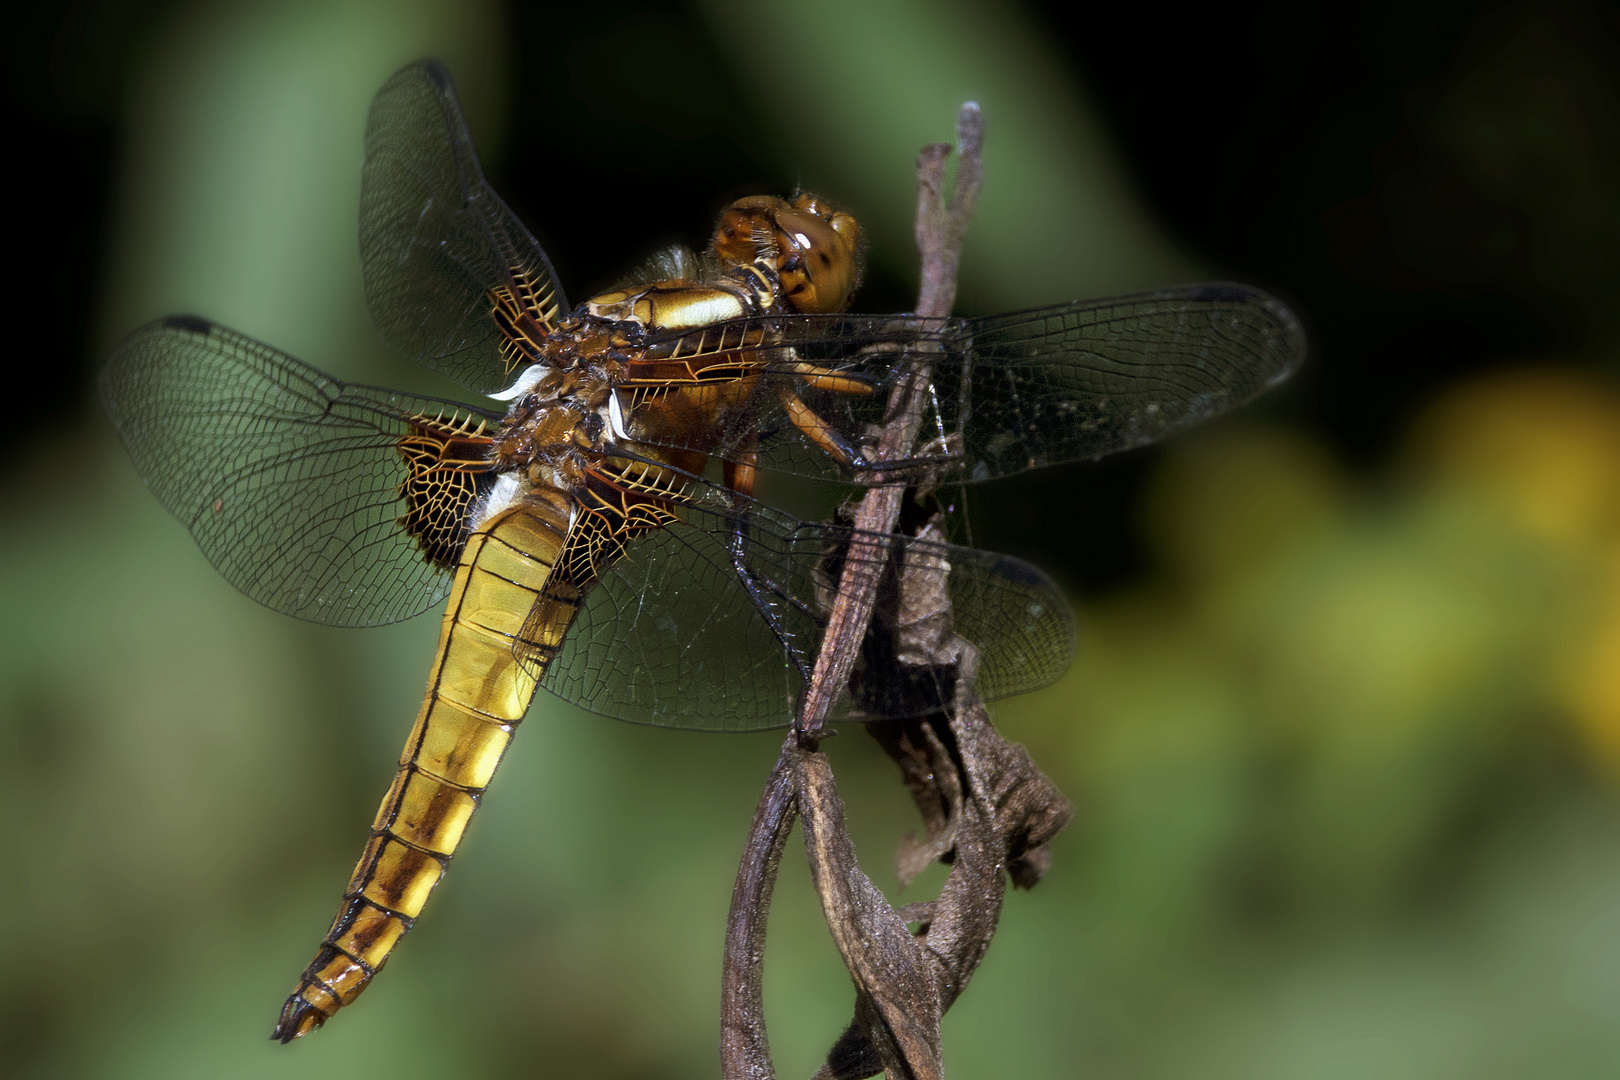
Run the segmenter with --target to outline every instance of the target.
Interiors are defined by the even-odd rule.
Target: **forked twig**
[[[952,149],[946,143],[925,146],[918,156],[918,202],[915,231],[922,264],[917,315],[943,318],[949,315],[954,303],[961,246],[977,202],[982,176],[982,114],[974,102],[964,104],[958,119],[959,165],[955,189],[948,205],[944,197],[945,166]],[[799,717],[798,732],[811,739],[820,731],[824,718],[848,680],[871,617],[884,551],[876,548],[850,552]],[[909,357],[913,368],[892,389],[875,456],[878,461],[898,461],[910,455],[919,431],[932,367],[928,353],[920,352]],[[894,530],[907,489],[898,485],[885,485],[881,475],[859,504],[853,523],[857,533],[887,535]]]
[[[722,1010],[722,1075],[729,1080],[775,1080],[763,1018],[762,967],[768,909],[781,854],[795,818],[802,816],[812,875],[828,924],[857,991],[853,1021],[816,1075],[823,1080],[851,1080],[876,1074],[920,1080],[942,1076],[939,1020],[965,986],[989,946],[999,915],[1007,873],[1024,888],[1038,881],[1049,860],[1044,845],[1067,823],[1073,809],[1022,750],[996,733],[974,689],[978,658],[973,646],[952,632],[947,566],[940,560],[900,558],[900,565],[882,569],[888,546],[866,537],[892,534],[906,506],[917,506],[915,489],[881,484],[868,491],[854,514],[855,533],[795,730],[789,736],[760,800],[734,890],[727,931]],[[858,865],[829,763],[817,748],[826,714],[847,686],[875,614],[890,647],[881,651],[898,670],[902,662],[954,672],[948,709],[916,719],[868,724],[868,729],[897,762],[929,833],[902,848],[899,871],[904,882],[936,858],[953,866],[938,900],[896,911]],[[948,146],[930,145],[919,156],[918,242],[923,262],[918,314],[945,317],[953,305],[961,243],[979,191],[982,122],[977,105],[962,108],[958,126],[960,155],[954,192],[948,203],[943,195]],[[877,448],[878,461],[902,460],[911,453],[921,426],[932,358],[923,352],[905,358],[913,366],[892,392]],[[944,539],[937,513],[914,531],[919,538]],[[865,680],[882,680],[869,657]]]

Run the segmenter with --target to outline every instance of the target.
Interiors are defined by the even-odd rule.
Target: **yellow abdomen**
[[[551,637],[540,656],[552,656],[578,608],[579,594],[571,584],[550,580],[567,538],[570,502],[562,493],[541,493],[543,501],[507,511],[471,535],[457,567],[423,704],[333,925],[282,1013],[273,1038],[286,1042],[307,1033],[357,997],[411,926],[438,882],[533,695],[544,663],[519,664],[513,644],[542,595],[549,610],[539,613]]]

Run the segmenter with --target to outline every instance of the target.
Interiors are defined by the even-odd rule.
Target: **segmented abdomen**
[[[559,643],[578,607],[578,592],[563,581],[548,582],[563,550],[570,519],[570,500],[560,493],[540,493],[541,500],[507,512],[472,534],[459,560],[423,705],[334,923],[283,1011],[273,1037],[285,1042],[311,1031],[358,996],[412,924],[441,876],[534,693],[543,664],[519,662],[513,644],[542,594],[555,611],[543,612]]]

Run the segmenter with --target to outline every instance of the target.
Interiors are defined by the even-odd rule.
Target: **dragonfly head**
[[[791,201],[771,196],[754,196],[737,200],[723,212],[714,234],[713,251],[723,263],[733,266],[760,266],[772,272],[780,285],[780,296],[792,310],[805,314],[838,312],[847,306],[860,280],[863,258],[862,231],[853,216],[808,193],[798,193]]]

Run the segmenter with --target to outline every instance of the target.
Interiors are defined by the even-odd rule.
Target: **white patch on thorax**
[[[547,371],[547,366],[536,362],[525,369],[510,388],[486,395],[493,400],[512,401],[530,392]]]
[[[520,492],[519,475],[515,472],[505,472],[497,475],[494,483],[489,491],[474,508],[470,520],[471,529],[475,532],[483,528],[488,522],[514,505]]]
[[[625,427],[623,413],[617,391],[609,390],[607,407],[609,426],[615,438],[628,441],[631,437]]]

